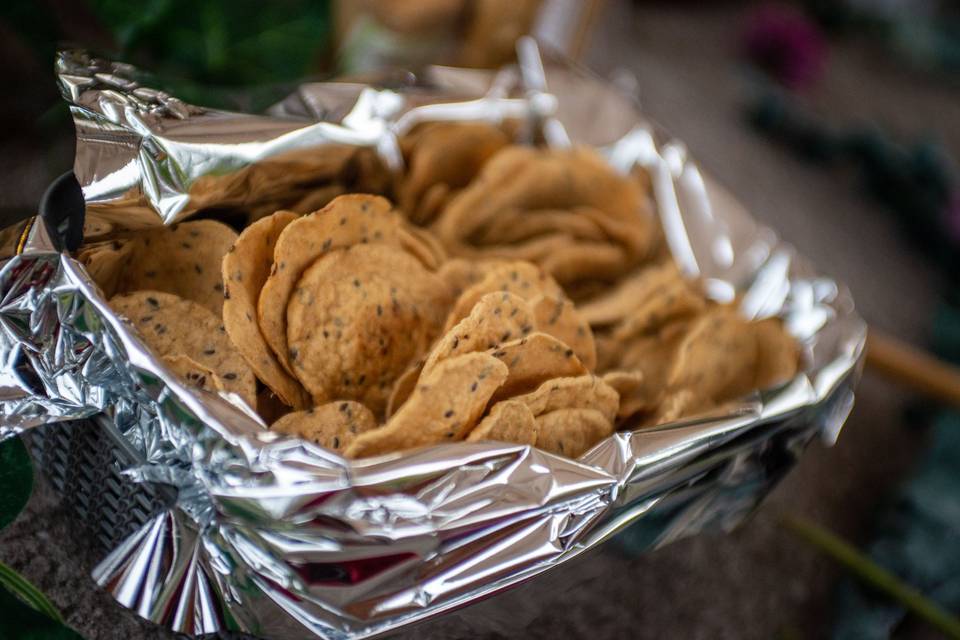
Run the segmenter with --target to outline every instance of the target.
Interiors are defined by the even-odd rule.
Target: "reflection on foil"
[[[261,117],[201,109],[138,85],[134,69],[71,50],[58,57],[59,82],[78,125],[77,173],[88,200],[88,218],[129,227],[176,222],[206,204],[196,185],[217,176],[229,177],[290,151],[333,144],[370,146],[396,166],[396,134],[423,120],[521,118],[555,144],[580,143],[599,147],[619,171],[639,164],[651,172],[658,210],[674,256],[688,274],[703,277],[714,298],[741,296],[741,308],[749,317],[780,316],[805,347],[806,369],[785,386],[747,398],[732,412],[610,437],[575,461],[523,446],[458,442],[354,463],[313,445],[266,431],[261,421],[222,397],[184,387],[112,313],[77,261],[55,251],[43,224],[34,224],[19,255],[6,254],[0,273],[0,439],[38,425],[92,416],[135,452],[136,462],[125,471],[132,482],[158,482],[176,489],[177,500],[109,554],[95,570],[96,581],[137,614],[185,634],[243,631],[271,638],[358,638],[376,635],[473,604],[454,614],[477,631],[502,628],[490,605],[563,575],[564,566],[589,566],[589,558],[576,559],[628,525],[636,527],[650,550],[706,529],[730,529],[747,516],[817,434],[833,442],[851,407],[866,331],[845,288],[819,275],[769,231],[758,227],[731,197],[699,172],[680,143],[664,141],[615,90],[558,60],[542,65],[525,43],[522,72],[485,73],[439,67],[390,87],[311,83]],[[477,602],[552,569],[548,575],[488,602]],[[259,194],[224,189],[222,195],[251,199]],[[521,624],[537,606],[526,603],[515,621]]]

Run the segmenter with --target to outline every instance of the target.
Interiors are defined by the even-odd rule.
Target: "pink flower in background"
[[[823,71],[826,54],[826,45],[822,34],[816,24],[800,11],[788,6],[777,4],[767,4],[749,13],[743,34],[743,52],[748,59],[778,82],[791,89],[801,89],[815,83]]]

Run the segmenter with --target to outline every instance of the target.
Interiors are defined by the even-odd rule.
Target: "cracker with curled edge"
[[[617,392],[600,378],[589,374],[575,377],[556,378],[543,383],[534,392],[513,397],[527,405],[536,416],[562,409],[593,409],[599,411],[611,424],[616,416],[619,404],[619,398]]]
[[[461,320],[441,337],[430,351],[423,368],[424,376],[442,361],[457,355],[495,348],[505,342],[530,335],[535,329],[533,314],[527,302],[518,296],[507,292],[497,292],[484,295],[474,306],[469,315]]]
[[[239,236],[230,227],[212,220],[187,221],[170,227],[159,227],[140,231],[129,238],[131,257],[124,267],[116,289],[116,294],[145,290],[162,291],[199,303],[219,317],[223,307],[223,285],[221,277],[221,261]]]
[[[360,458],[432,444],[461,440],[472,430],[484,412],[491,397],[507,378],[508,372],[506,365],[487,353],[475,352],[443,360],[423,376],[410,398],[383,427],[360,435],[346,450],[346,457]]]
[[[283,229],[299,217],[294,212],[280,211],[261,219],[244,229],[231,250],[222,259],[222,277],[225,284],[225,299],[223,305],[223,318],[224,326],[232,342],[259,379],[273,391],[284,404],[301,410],[311,405],[310,399],[298,380],[288,374],[280,364],[261,333],[257,316],[257,305],[261,290],[270,272],[276,240]]]
[[[297,377],[318,403],[334,399],[360,400],[378,415],[383,413],[394,382],[415,359],[422,356],[440,330],[449,301],[444,282],[428,271],[411,255],[396,247],[372,244],[334,251],[313,263],[302,275],[287,306],[287,339],[291,364]]]
[[[662,263],[641,269],[624,278],[613,288],[581,305],[578,309],[582,317],[593,326],[604,326],[618,323],[639,307],[647,304],[671,283],[682,278],[681,274],[671,259]]]
[[[653,238],[656,224],[647,206],[645,196],[636,182],[619,175],[594,151],[584,148],[564,150],[547,150],[517,147],[507,147],[492,157],[471,184],[452,200],[434,226],[445,243],[463,242],[491,224],[499,213],[512,210],[567,209],[580,206],[593,207],[616,219],[627,221],[643,229],[645,238]]]
[[[352,194],[338,197],[320,211],[297,219],[285,227],[276,241],[272,268],[258,298],[258,318],[261,332],[282,366],[293,376],[286,338],[287,329],[286,316],[287,303],[302,273],[318,258],[332,251],[357,244],[372,243],[384,243],[400,247],[405,245],[401,237],[402,220],[391,208],[388,201],[378,196]]]
[[[83,247],[78,251],[77,258],[84,266],[91,278],[100,288],[106,297],[110,298],[117,293],[125,269],[131,258],[133,251],[133,244],[126,240],[116,240],[96,243]]]
[[[707,309],[707,302],[701,294],[693,289],[692,284],[680,279],[669,282],[627,315],[614,329],[612,335],[616,340],[627,341],[635,336],[647,334],[672,321],[696,316]]]
[[[537,330],[552,335],[566,344],[571,348],[587,369],[592,370],[596,367],[597,361],[596,347],[592,331],[589,326],[579,315],[573,303],[564,298],[558,299],[548,295],[534,297],[530,302]]]
[[[544,293],[559,299],[565,298],[562,288],[547,274],[537,266],[529,262],[515,261],[490,265],[476,283],[465,290],[458,298],[448,316],[445,329],[449,330],[464,318],[468,316],[482,297],[492,292],[508,292],[528,301]]]
[[[652,397],[648,392],[647,381],[642,371],[638,370],[609,371],[602,376],[603,380],[617,392],[619,397],[619,406],[616,420],[621,421],[638,413],[648,411],[656,408],[656,396]]]
[[[507,291],[495,291],[481,296],[468,315],[444,333],[431,350],[425,363],[416,364],[398,378],[388,402],[387,415],[391,415],[409,396],[418,377],[426,370],[451,355],[487,349],[496,352],[509,343],[511,348],[503,354],[513,360],[524,352],[537,350],[546,359],[540,367],[546,377],[554,377],[579,374],[585,365],[581,360],[577,348],[589,358],[594,357],[591,345],[584,346],[584,339],[576,334],[583,323],[576,322],[570,323],[565,319],[572,306],[568,303],[559,306],[554,299],[538,295],[535,298],[535,309],[519,296]],[[531,337],[538,328],[537,315],[543,318],[544,336],[529,343],[519,344],[524,338]],[[532,376],[530,360],[525,359],[523,377]],[[559,338],[565,335],[575,343],[576,349]],[[550,367],[559,367],[548,376]],[[516,373],[519,382],[521,372]],[[567,355],[568,350],[575,360]]]
[[[253,372],[232,345],[219,318],[200,304],[168,293],[152,291],[142,291],[116,296],[108,302],[112,309],[129,320],[142,337],[147,345],[161,357],[184,355],[214,372],[223,382],[224,390],[238,395],[251,407],[256,407],[256,382]]]
[[[537,429],[536,446],[544,451],[573,458],[577,458],[599,442],[614,432],[614,425],[600,410],[586,408],[568,408],[551,411],[536,417]]]
[[[333,451],[344,451],[360,435],[375,429],[379,426],[372,412],[363,404],[347,400],[341,400],[324,404],[307,410],[289,413],[270,425],[271,430],[313,442]]]
[[[497,441],[525,445],[535,445],[537,441],[538,424],[527,404],[514,400],[505,400],[496,403],[489,412],[469,434],[466,439],[469,442],[486,441]]]
[[[614,278],[629,269],[631,262],[629,255],[623,247],[604,242],[584,242],[572,241],[569,245],[550,252],[538,260],[539,264],[559,282],[564,284],[574,282],[581,279]]]
[[[444,185],[448,191],[460,190],[469,183],[491,156],[510,142],[506,135],[499,127],[479,122],[449,122],[423,124],[401,143],[406,152],[408,171],[399,189],[398,200],[401,208],[419,225],[431,222],[431,207],[423,206],[426,194],[437,185]]]
[[[576,209],[571,210],[557,209],[543,209],[541,210],[510,210],[500,213],[480,234],[479,242],[483,244],[507,244],[521,242],[541,235],[558,232],[565,233],[575,238],[598,241],[606,240],[606,235],[600,225]]]
[[[587,373],[587,369],[568,345],[545,333],[536,332],[522,338],[505,343],[487,352],[507,365],[509,372],[508,378],[496,394],[495,399],[506,398],[531,391],[547,380],[559,377],[569,377]]]

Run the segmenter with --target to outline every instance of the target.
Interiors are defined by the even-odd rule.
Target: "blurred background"
[[[636,96],[646,113],[687,144],[703,168],[738,196],[757,219],[774,228],[822,270],[848,285],[870,327],[956,364],[960,357],[960,2],[945,0],[802,0],[774,3],[538,0],[298,1],[259,3],[222,0],[54,0],[12,1],[0,8],[0,59],[6,80],[0,114],[0,217],[5,225],[32,213],[47,184],[73,165],[73,133],[69,113],[56,91],[52,71],[55,47],[64,43],[87,46],[156,73],[153,84],[196,104],[256,112],[282,97],[298,80],[364,73],[375,68],[436,62],[490,68],[511,62],[515,38],[530,31]],[[917,393],[868,367],[850,420],[834,448],[815,445],[749,523],[733,533],[682,540],[648,556],[634,553],[629,531],[592,561],[589,573],[600,578],[549,598],[527,637],[631,638],[927,638],[950,632],[932,626],[854,576],[825,544],[811,542],[783,525],[784,518],[800,518],[840,537],[948,615],[960,616],[960,415],[947,405],[951,377],[939,394]],[[70,625],[83,638],[170,638],[95,591],[86,571],[93,561],[49,491],[39,482],[24,514],[0,534],[0,558],[44,590]],[[434,637],[429,626],[408,637]]]

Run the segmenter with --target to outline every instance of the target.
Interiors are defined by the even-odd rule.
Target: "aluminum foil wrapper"
[[[844,287],[817,272],[699,171],[681,144],[656,131],[640,116],[634,103],[605,83],[560,60],[541,62],[533,42],[522,43],[520,65],[497,74],[437,67],[368,83],[308,83],[263,116],[200,109],[140,84],[136,69],[75,51],[62,52],[56,61],[60,87],[73,112],[77,130],[76,173],[85,191],[88,230],[169,224],[223,202],[244,207],[266,197],[256,172],[286,154],[336,143],[369,146],[394,168],[400,165],[396,136],[425,120],[520,118],[550,145],[595,145],[619,171],[641,164],[653,178],[656,203],[673,255],[688,275],[702,277],[711,296],[726,301],[738,294],[747,317],[780,316],[805,349],[804,370],[786,385],[748,397],[730,413],[638,431],[616,433],[574,461],[528,447],[493,443],[455,443],[353,462],[311,444],[269,432],[259,418],[229,398],[186,388],[113,314],[79,262],[57,249],[56,232],[38,218],[2,232],[0,283],[0,439],[46,423],[99,416],[140,458],[126,473],[136,482],[159,482],[177,489],[176,505],[161,513],[107,556],[95,571],[96,581],[137,614],[185,634],[241,631],[269,638],[362,638],[378,635],[470,605],[572,561],[630,525],[642,528],[650,549],[709,528],[729,529],[745,518],[816,436],[832,443],[851,408],[866,332]]]

